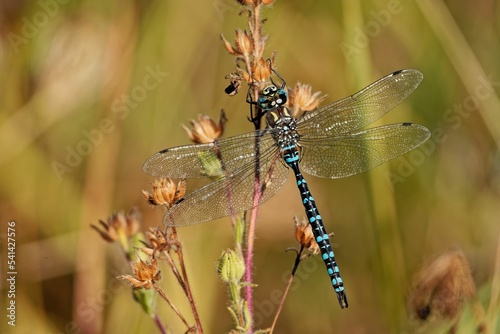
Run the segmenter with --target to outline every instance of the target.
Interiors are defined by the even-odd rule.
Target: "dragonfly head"
[[[257,101],[257,104],[262,110],[266,111],[273,110],[284,105],[287,101],[288,96],[286,90],[282,87],[278,88],[276,85],[272,84],[265,87],[262,91]]]

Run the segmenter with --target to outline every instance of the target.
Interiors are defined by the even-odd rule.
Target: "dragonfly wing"
[[[303,170],[312,175],[325,178],[342,178],[369,170],[385,162],[395,158],[417,147],[430,137],[430,131],[425,127],[417,124],[407,123],[401,123],[372,128],[336,137],[312,138],[301,138],[300,144],[302,148],[302,159],[300,165]]]
[[[144,163],[143,168],[144,172],[153,176],[161,177],[182,178],[220,177],[226,174],[230,174],[247,163],[253,164],[257,137],[261,152],[274,145],[274,141],[270,135],[264,135],[265,131],[255,131],[219,140],[212,143],[181,146],[163,150],[153,155]]]
[[[423,76],[421,72],[412,69],[408,69],[395,72],[384,77],[366,87],[360,91],[350,96],[328,105],[319,108],[312,112],[307,114],[298,120],[298,129],[299,133],[311,131],[317,132],[320,135],[331,136],[349,133],[362,128],[376,121],[397,105],[413,92],[422,80]]]
[[[259,185],[263,191],[261,199],[254,203],[254,192],[255,172],[256,168],[255,161],[236,170],[232,174],[228,174],[221,179],[189,194],[181,201],[169,209],[166,213],[163,221],[166,226],[182,226],[195,224],[238,213],[252,208],[271,198],[282,186],[286,180],[288,169],[281,161],[281,157],[277,148],[269,150],[263,152],[259,161],[259,169],[260,175]]]

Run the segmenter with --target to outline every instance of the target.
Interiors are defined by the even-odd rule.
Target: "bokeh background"
[[[231,42],[236,28],[246,28],[246,19],[235,0],[186,1],[81,1],[57,0],[23,1],[4,0],[0,1],[0,200],[2,287],[5,302],[6,243],[7,221],[16,221],[16,278],[17,327],[8,327],[2,306],[1,333],[155,333],[157,328],[132,299],[129,288],[113,277],[131,272],[117,246],[104,243],[89,226],[113,212],[138,207],[142,213],[143,229],[161,224],[162,210],[149,208],[140,191],[149,188],[153,179],[142,172],[143,161],[159,149],[190,143],[181,125],[203,113],[217,118],[222,107],[228,116],[226,136],[252,130],[245,101],[246,86],[235,98],[224,95],[225,75],[235,70],[233,58],[225,52],[219,36],[222,32]],[[423,264],[452,249],[461,249],[466,254],[489,325],[495,324],[498,308],[500,217],[500,5],[498,1],[430,1],[386,0],[365,2],[348,0],[340,1],[278,1],[264,12],[268,56],[276,49],[278,70],[291,86],[299,80],[328,95],[327,103],[353,93],[380,77],[398,69],[416,68],[426,76],[417,90],[379,123],[410,121],[423,124],[433,132],[433,137],[421,148],[369,172],[340,180],[307,179],[328,229],[335,232],[335,250],[350,302],[348,310],[340,310],[320,258],[310,258],[302,264],[277,326],[276,333],[443,333],[450,324],[439,319],[423,324],[412,318],[407,301],[413,276]],[[288,182],[275,197],[260,207],[255,256],[255,282],[256,322],[261,329],[270,325],[277,305],[272,298],[274,290],[282,291],[294,257],[283,250],[295,246],[293,217],[304,213],[294,182]],[[193,290],[206,333],[222,333],[234,328],[226,308],[227,294],[214,269],[220,251],[232,246],[232,233],[228,218],[180,229]],[[182,310],[188,305],[165,267],[163,288]],[[174,334],[186,330],[164,303],[158,302],[159,314]],[[476,323],[467,302],[457,330],[461,333],[473,333]]]

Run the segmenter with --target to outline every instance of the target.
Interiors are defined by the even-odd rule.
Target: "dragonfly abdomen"
[[[297,183],[308,220],[311,226],[316,241],[320,249],[321,255],[326,267],[333,287],[336,293],[341,308],[348,308],[347,296],[346,296],[343,283],[338,266],[336,262],[334,253],[332,249],[328,234],[325,229],[314,199],[310,192],[305,179],[300,171],[298,162],[299,160],[298,150],[294,147],[289,147],[284,153],[283,157],[288,166],[294,171]]]

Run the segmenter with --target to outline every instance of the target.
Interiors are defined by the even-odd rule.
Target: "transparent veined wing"
[[[163,220],[164,224],[168,226],[182,226],[195,224],[239,213],[257,206],[271,198],[283,185],[287,178],[288,168],[283,164],[277,147],[262,151],[259,161],[259,187],[261,191],[261,197],[256,200],[254,196],[254,187],[256,166],[254,162],[244,165],[223,177],[219,180],[211,183],[189,194],[182,200],[167,211]]]
[[[348,133],[363,128],[379,119],[402,101],[415,90],[423,78],[422,73],[416,70],[409,69],[394,72],[380,79],[354,94],[338,101],[322,107],[304,115],[298,122],[297,129],[299,133],[307,133],[314,129],[316,133],[326,136],[334,136]]]
[[[301,153],[301,169],[311,175],[324,178],[342,178],[369,170],[416,148],[430,137],[430,131],[425,127],[417,124],[407,123],[401,123],[382,126],[331,137],[319,137],[307,136],[300,139]]]
[[[143,167],[144,172],[153,176],[161,177],[180,178],[190,178],[221,177],[225,173],[231,173],[236,169],[240,168],[246,164],[252,164],[255,159],[256,149],[258,143],[260,151],[264,151],[275,145],[274,141],[271,136],[266,133],[266,129],[261,131],[256,131],[218,140],[212,143],[180,146],[163,150],[148,158]]]

